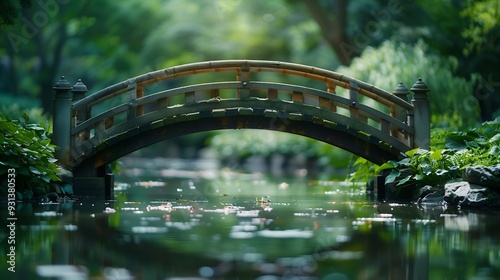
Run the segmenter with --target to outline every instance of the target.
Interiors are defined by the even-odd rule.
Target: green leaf
[[[390,174],[385,178],[385,184],[389,184],[394,182],[397,178],[398,177],[401,175],[401,172],[396,170],[392,170]]]
[[[448,173],[450,171],[443,169],[439,169],[437,170],[436,171],[436,175],[441,176]]]
[[[398,166],[398,162],[391,160],[381,165],[380,167],[376,169],[376,173],[380,173],[378,172],[388,169],[396,168]]]
[[[360,164],[364,164],[367,163],[367,160],[361,157],[359,157],[354,163],[353,165],[356,166]]]
[[[48,174],[49,178],[53,181],[57,181],[55,182],[61,181],[61,179],[59,177],[52,173],[50,173]]]
[[[467,148],[479,148],[479,145],[477,140],[478,140],[480,139],[475,139],[471,141],[465,141]]]
[[[25,127],[29,128],[30,130],[39,131],[44,131],[44,128],[43,128],[36,124],[30,124]]]
[[[42,176],[40,178],[47,183],[50,183],[50,177],[46,175]]]
[[[29,120],[29,116],[25,113],[23,112],[22,116],[25,121],[28,122]]]
[[[488,142],[490,143],[499,142],[500,140],[500,133],[497,133],[497,134],[490,138]]]
[[[422,174],[418,174],[414,176],[414,179],[418,181],[422,180],[426,177]]]
[[[442,158],[442,153],[443,149],[438,149],[440,150],[437,150],[433,152],[432,152],[430,157],[435,160],[441,160]]]
[[[401,160],[398,162],[400,166],[401,165],[406,165],[410,163],[411,159],[412,158],[407,157],[409,158],[405,158]]]
[[[496,146],[492,146],[492,147],[488,152],[488,154],[495,156],[500,156],[500,147],[495,145]]]
[[[398,182],[397,186],[403,185],[404,184],[410,180],[412,176],[413,175],[408,175],[408,176]]]
[[[42,172],[41,172],[36,168],[32,166],[30,166],[29,169],[31,173],[38,175],[42,174]]]
[[[47,140],[43,140],[39,143],[44,146],[48,146],[50,144],[51,140],[52,139],[45,139]]]
[[[416,153],[418,152],[420,148],[417,148],[410,150],[404,153],[408,156],[411,157],[415,155],[415,153]]]
[[[462,150],[467,148],[468,147],[467,142],[469,142],[473,141],[478,137],[477,133],[465,132],[454,132],[448,134],[445,141],[445,146],[447,149],[458,150]]]

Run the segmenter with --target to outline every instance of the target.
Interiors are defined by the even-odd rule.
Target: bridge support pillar
[[[62,166],[67,167],[69,162],[70,148],[70,123],[71,117],[70,115],[72,99],[71,92],[72,87],[63,75],[60,80],[54,85],[53,89],[55,92],[55,96],[53,102],[53,144],[58,147],[55,152],[55,156]]]
[[[415,133],[415,137],[414,148],[418,147],[429,150],[430,146],[430,108],[429,101],[427,93],[430,91],[427,85],[419,78],[417,82],[414,84],[410,90],[414,93],[413,97],[411,101],[414,107],[414,115]]]
[[[94,197],[100,199],[104,199],[109,200],[114,198],[114,175],[109,169],[108,165],[104,165],[96,169],[96,173],[95,176],[87,177],[79,177],[76,173],[73,179],[73,190],[76,195],[85,196],[89,196]]]
[[[374,200],[377,201],[381,202],[385,201],[385,190],[386,192],[385,178],[384,174],[379,174],[374,177],[374,191],[373,189],[374,195]]]

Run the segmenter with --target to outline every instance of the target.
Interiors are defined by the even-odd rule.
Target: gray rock
[[[500,207],[500,193],[487,187],[480,185],[474,184],[464,181],[448,183],[444,185],[444,195],[443,199],[448,203],[455,206],[470,208],[495,207]]]
[[[423,196],[423,197],[418,200],[418,203],[423,206],[427,206],[431,207],[436,206],[442,206],[443,204],[444,195],[445,191],[442,189],[427,193]]]
[[[473,166],[465,168],[463,178],[466,181],[471,183],[489,187],[494,188],[500,191],[500,164],[492,166]]]

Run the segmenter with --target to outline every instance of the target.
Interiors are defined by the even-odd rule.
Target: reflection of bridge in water
[[[107,169],[108,163],[143,147],[174,137],[210,130],[251,128],[284,131],[316,139],[344,149],[378,164],[401,157],[403,152],[415,147],[427,147],[429,140],[429,108],[427,95],[428,87],[419,79],[411,89],[414,94],[411,103],[407,102],[408,90],[400,83],[392,93],[335,72],[304,65],[272,61],[228,60],[186,64],[144,74],[101,90],[85,97],[86,87],[80,81],[72,87],[63,77],[55,86],[54,115],[54,143],[60,147],[56,156],[65,165],[73,170],[75,191],[92,186],[110,198],[113,178]]]

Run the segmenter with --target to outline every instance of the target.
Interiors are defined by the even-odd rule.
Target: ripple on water
[[[310,238],[314,235],[312,231],[308,231],[291,229],[292,230],[262,230],[256,233],[260,236],[268,238]]]

